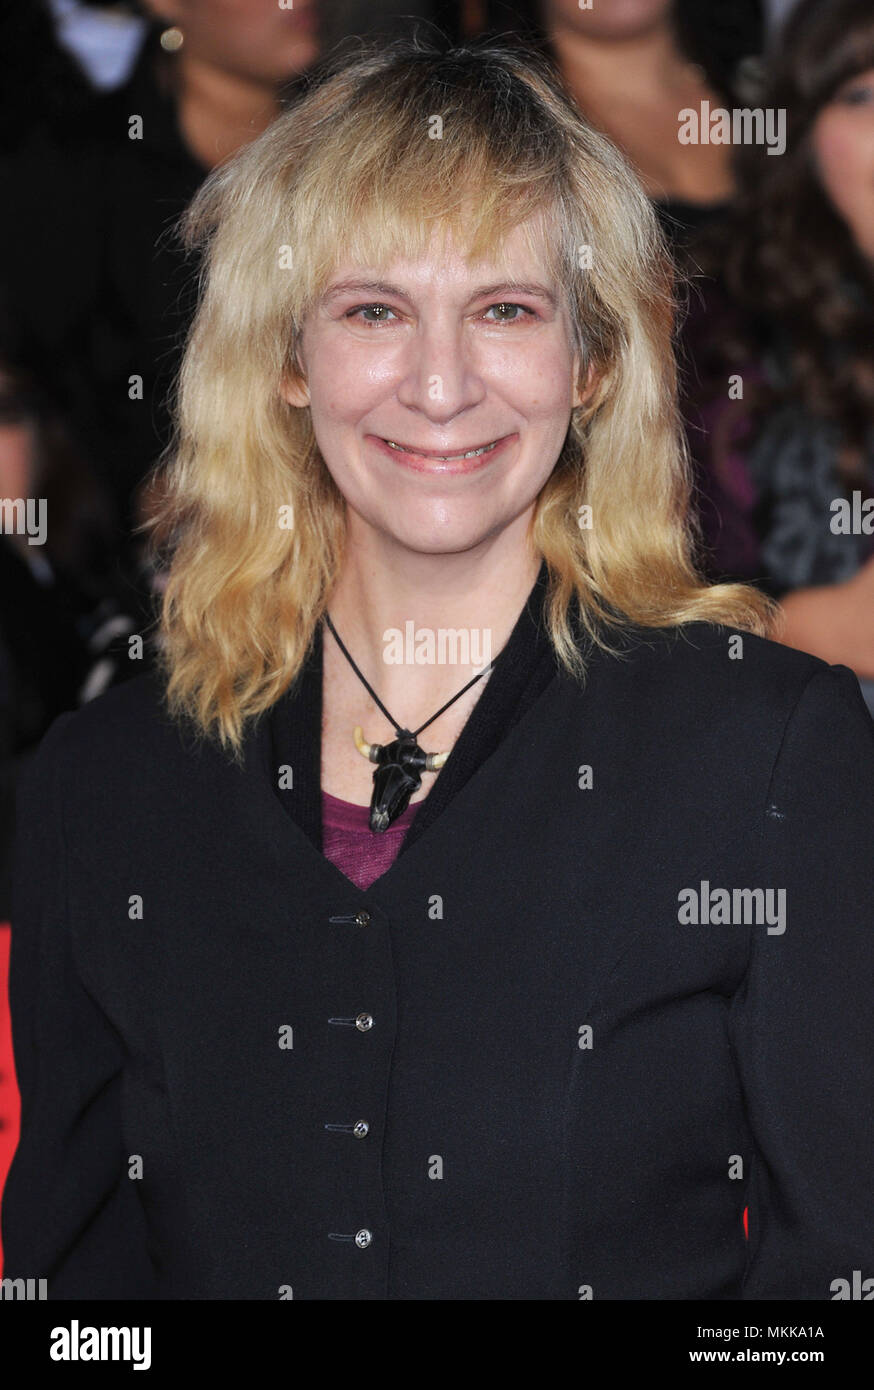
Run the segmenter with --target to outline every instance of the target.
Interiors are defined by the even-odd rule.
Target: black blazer
[[[631,632],[620,657],[593,652],[584,689],[557,670],[373,887],[361,892],[318,849],[295,815],[319,790],[311,784],[320,726],[319,644],[307,678],[277,704],[309,753],[279,800],[275,718],[251,728],[243,769],[168,721],[153,676],[139,677],[53,724],[26,782],[21,804],[11,967],[13,1034],[22,1099],[22,1135],[2,1207],[8,1276],[47,1277],[49,1298],[338,1299],[831,1299],[835,1280],[874,1274],[871,985],[874,912],[874,729],[851,672],[746,634],[739,660],[727,629],[694,624],[678,631]],[[502,652],[473,715],[514,678]],[[470,758],[469,720],[422,811],[454,764]]]

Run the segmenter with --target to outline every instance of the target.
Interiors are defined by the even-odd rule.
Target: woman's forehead
[[[557,283],[555,257],[547,254],[547,240],[542,226],[529,219],[527,225],[516,225],[504,236],[474,253],[470,250],[473,237],[451,227],[435,227],[429,240],[414,248],[388,241],[377,254],[365,246],[355,248],[338,259],[326,279],[323,294],[332,296],[345,290],[402,294],[436,288],[485,293],[494,288],[516,286],[517,290],[540,294],[554,300],[560,296],[561,286]]]

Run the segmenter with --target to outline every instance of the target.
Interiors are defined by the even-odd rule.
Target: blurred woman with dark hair
[[[711,277],[686,326],[686,408],[711,574],[755,580],[781,601],[783,641],[854,669],[874,710],[874,379],[874,12],[868,0],[803,0],[775,44],[773,69],[761,103],[787,112],[787,149],[781,158],[765,158],[760,147],[746,146],[739,164],[741,191],[732,221],[701,244],[698,260]]]
[[[730,147],[716,142],[680,143],[678,113],[685,108],[699,110],[703,101],[715,107],[744,100],[745,72],[760,48],[762,36],[761,6],[757,0],[737,0],[730,6],[703,6],[691,0],[600,0],[585,9],[575,0],[492,0],[486,7],[488,32],[512,32],[551,61],[585,117],[624,150],[649,194],[676,251],[681,252],[696,231],[722,215],[735,189]]]

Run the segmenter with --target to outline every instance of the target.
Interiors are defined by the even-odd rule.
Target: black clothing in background
[[[39,583],[7,537],[0,535],[0,924],[10,919],[15,782],[23,761],[58,715],[74,707],[91,662],[85,642],[75,628],[75,620],[56,585]]]
[[[0,924],[10,919],[12,850],[16,780],[54,719],[116,682],[140,674],[153,658],[152,647],[144,643],[141,660],[129,660],[128,637],[138,624],[110,592],[100,602],[79,587],[73,574],[57,572],[37,546],[27,561],[7,537],[0,535]]]
[[[319,853],[301,822],[318,796],[314,757],[303,757],[280,806],[270,717],[250,728],[242,767],[168,722],[152,675],[130,681],[54,724],[23,787],[12,922],[11,1009],[23,1123],[2,1206],[6,1277],[47,1277],[49,1298],[579,1300],[587,1287],[595,1299],[830,1300],[832,1281],[870,1265],[874,1233],[870,936],[874,914],[874,730],[850,671],[745,634],[742,659],[730,659],[728,629],[691,625],[679,631],[629,632],[620,658],[592,651],[584,689],[558,671],[508,730],[487,729],[514,674],[500,654],[481,698],[434,786],[451,777],[454,758],[473,769],[379,879],[362,891]],[[682,922],[678,894],[713,888],[786,890],[785,931],[773,934],[764,923]],[[320,685],[304,682],[282,712],[301,749],[320,746]],[[526,619],[502,655],[532,638]]]
[[[38,123],[53,119],[68,120],[94,100],[94,87],[76,59],[59,40],[50,0],[28,0],[23,4],[10,4],[0,7],[0,151],[14,150]],[[11,214],[4,199],[4,217]]]
[[[176,370],[196,291],[194,267],[186,261],[170,230],[206,174],[181,141],[170,94],[161,92],[156,78],[157,34],[146,42],[129,81],[115,92],[95,98],[84,111],[45,124],[0,164],[8,211],[0,223],[0,360],[28,373],[70,431],[72,441],[114,501],[126,554],[133,520],[133,493],[169,438],[166,396]],[[142,399],[132,398],[131,377],[142,377]],[[142,123],[142,139],[130,139],[138,118]]]

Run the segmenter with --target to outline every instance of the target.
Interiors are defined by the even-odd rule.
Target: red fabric
[[[376,834],[369,829],[369,807],[347,802],[322,792],[323,853],[342,873],[359,887],[365,890],[389,868],[399,852],[404,836],[418,808],[418,804],[408,806],[406,810],[384,833]]]
[[[6,1178],[18,1140],[20,1111],[19,1098],[14,1066],[8,999],[8,964],[11,933],[9,923],[1,923],[0,928],[0,1202]],[[2,1243],[0,1243],[0,1269],[2,1269]]]

